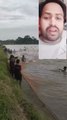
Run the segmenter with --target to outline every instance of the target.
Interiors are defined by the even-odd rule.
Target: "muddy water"
[[[40,61],[36,63],[29,63],[31,64],[27,65],[27,68],[23,70],[23,73],[26,77],[26,79],[29,83],[38,96],[39,98],[47,107],[59,120],[67,120],[67,72],[65,73],[59,71],[59,68],[62,69],[64,65],[67,65],[67,61],[63,60],[65,61],[62,60],[52,61],[53,60],[49,61],[45,60],[47,61]]]

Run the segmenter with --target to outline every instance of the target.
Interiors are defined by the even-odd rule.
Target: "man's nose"
[[[50,24],[54,26],[56,23],[56,21],[54,17],[52,17],[50,23]]]

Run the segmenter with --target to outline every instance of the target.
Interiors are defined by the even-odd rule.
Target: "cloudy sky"
[[[28,34],[28,35],[37,37],[37,32],[38,26],[37,28],[38,22],[38,0],[0,0],[0,40],[12,39],[12,38],[14,39],[20,36],[21,37],[23,37]]]

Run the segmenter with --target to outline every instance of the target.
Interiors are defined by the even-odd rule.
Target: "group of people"
[[[21,70],[20,59],[14,57],[14,55],[10,55],[9,62],[9,70],[12,76],[13,77],[17,80],[18,80],[20,85],[21,85],[22,77]]]

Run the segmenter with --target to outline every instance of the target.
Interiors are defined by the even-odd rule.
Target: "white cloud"
[[[34,0],[23,0],[25,1],[19,0],[0,0],[0,27],[6,27],[4,26],[10,27],[8,26],[12,27],[12,23],[14,28],[15,24],[17,26],[19,23],[19,27],[21,22],[21,25],[27,25],[28,24],[29,25],[31,20],[32,24],[32,25],[36,24],[37,18],[37,1],[36,0],[32,1]],[[10,26],[9,24],[10,21]]]
[[[11,36],[15,38],[20,35],[21,36],[23,36],[23,33],[25,36],[25,33],[30,35],[31,34],[35,36],[37,36],[34,34],[37,34],[37,30],[38,14],[38,0],[0,0],[0,39],[4,39],[7,38],[5,39],[9,38],[9,40]],[[14,32],[13,30],[14,28]],[[33,29],[34,28],[36,29]]]

